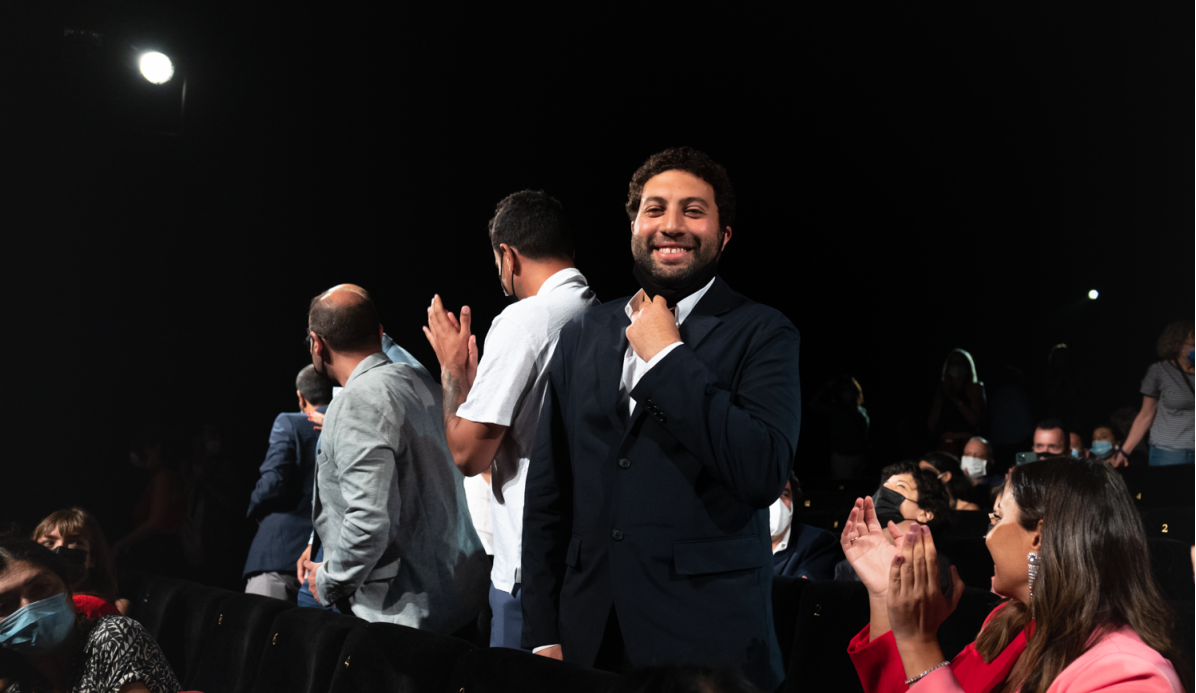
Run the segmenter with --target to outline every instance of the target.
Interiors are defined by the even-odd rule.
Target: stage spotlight
[[[1096,300],[1099,296],[1099,292],[1095,289],[1093,289],[1088,292],[1088,298],[1092,300]]]
[[[169,81],[174,75],[174,67],[170,59],[160,52],[152,51],[141,55],[138,63],[141,74],[150,82],[154,84],[163,84]]]

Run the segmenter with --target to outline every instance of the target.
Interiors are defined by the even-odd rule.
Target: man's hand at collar
[[[658,294],[651,302],[644,300],[640,302],[640,309],[631,316],[631,324],[626,331],[627,339],[639,358],[647,363],[662,350],[670,345],[681,341],[679,331],[674,314],[668,307],[666,299]]]

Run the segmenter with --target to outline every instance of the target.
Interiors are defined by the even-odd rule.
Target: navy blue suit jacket
[[[251,495],[248,516],[261,522],[250,548],[243,575],[269,571],[293,572],[297,559],[306,548],[312,533],[312,503],[316,449],[319,433],[304,413],[281,413],[274,421],[265,460],[260,468],[261,475]],[[316,410],[322,413],[328,408],[320,405]]]
[[[798,332],[784,315],[735,293],[718,278],[679,328],[683,343],[644,375],[630,395],[639,403],[631,416],[619,393],[626,342],[626,298],[589,309],[564,327],[549,366],[549,378],[526,484],[522,564],[523,647],[562,644],[564,660],[592,666],[610,610],[615,607],[630,663],[637,667],[674,662],[718,664],[738,669],[763,690],[774,690],[784,677],[771,611],[772,560],[767,507],[780,496],[791,467],[799,430]]]
[[[774,574],[797,578],[804,577],[813,580],[829,580],[833,578],[835,566],[844,557],[838,540],[831,532],[795,522],[792,527],[788,546],[783,550],[773,554]]]

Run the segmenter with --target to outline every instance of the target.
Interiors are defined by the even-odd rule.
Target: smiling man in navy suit
[[[332,397],[332,382],[316,372],[311,364],[299,371],[296,383],[300,412],[279,414],[272,427],[266,458],[260,468],[261,476],[252,493],[247,515],[260,522],[243,572],[247,581],[246,592],[264,595],[295,602],[300,585],[295,569],[295,558],[306,548],[312,532],[312,497],[318,432],[308,417],[311,412],[324,413]]]
[[[717,274],[718,259],[731,238],[735,209],[734,193],[725,170],[700,151],[684,147],[655,154],[633,175],[626,207],[632,223],[631,245],[639,293],[586,311],[564,327],[554,356],[526,488],[523,551],[523,645],[542,655],[615,671],[674,663],[718,664],[735,670],[764,690],[774,690],[784,677],[771,614],[772,565],[768,507],[780,496],[789,474],[799,431],[798,331],[781,313],[736,294]]]

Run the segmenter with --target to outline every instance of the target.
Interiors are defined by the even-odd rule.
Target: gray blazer
[[[483,609],[487,598],[488,562],[469,515],[461,475],[455,467],[445,441],[440,388],[424,369],[391,361],[384,353],[376,353],[360,362],[326,412],[316,466],[313,521],[324,548],[324,561],[317,575],[317,589],[322,603],[348,603],[354,614],[368,621],[386,621],[446,634],[463,627]]]

